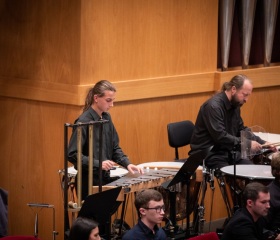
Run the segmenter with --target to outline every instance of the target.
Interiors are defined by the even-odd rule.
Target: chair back
[[[32,236],[5,236],[7,237],[2,237],[1,240],[40,240],[39,238]]]
[[[169,123],[167,126],[168,137],[169,145],[174,148],[175,148],[175,160],[177,160],[179,159],[178,148],[185,146],[186,146],[190,143],[194,128],[194,125],[192,121],[186,120],[184,121]]]
[[[187,239],[190,240],[219,240],[219,237],[217,233],[215,232],[211,232],[207,233],[197,236],[189,238]]]

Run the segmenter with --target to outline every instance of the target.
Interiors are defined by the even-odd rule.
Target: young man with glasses
[[[162,221],[164,217],[164,212],[165,208],[163,200],[163,197],[161,193],[153,189],[146,189],[137,193],[135,199],[135,205],[139,218],[138,223],[123,236],[122,240],[151,240],[149,239],[158,240],[166,240],[167,237],[163,229],[158,226]]]

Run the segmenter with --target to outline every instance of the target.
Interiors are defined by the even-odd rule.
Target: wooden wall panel
[[[17,1],[19,0],[9,1],[1,0],[1,4],[0,13],[1,17],[0,26],[1,31],[0,40],[0,62],[0,76],[11,78],[20,83],[26,80],[41,81],[56,83],[79,84],[80,64],[80,1],[71,0],[67,1],[36,1],[32,0],[28,1]]]
[[[275,133],[280,133],[280,123],[277,119],[280,113],[280,108],[278,104],[279,100],[279,94],[280,86],[276,87],[269,87],[262,89],[255,89],[247,104],[246,104],[242,110],[242,114],[245,122],[246,122],[247,126],[252,126],[256,125],[262,127],[266,132]]]
[[[73,122],[79,113],[80,108],[67,105],[61,105],[22,100],[10,99],[1,97],[1,112],[5,117],[0,120],[2,142],[1,146],[2,158],[2,164],[0,178],[1,186],[9,191],[9,228],[11,234],[32,234],[34,218],[34,212],[25,205],[29,202],[46,202],[55,205],[56,209],[57,230],[62,234],[63,230],[63,210],[61,190],[59,182],[58,170],[63,168],[63,125],[67,122]],[[173,149],[168,145],[166,125],[170,122],[188,119],[195,121],[199,106],[213,94],[206,93],[148,100],[142,100],[116,103],[114,108],[110,111],[120,136],[121,146],[135,164],[158,161],[173,161],[174,155]],[[269,132],[280,133],[280,127],[277,119],[272,116],[279,114],[279,107],[275,103],[279,102],[280,88],[269,88],[255,90],[248,102],[241,111],[247,126],[259,125],[263,127]],[[44,209],[39,212],[40,230],[40,236],[50,236],[52,226],[51,222],[52,216],[50,210]],[[214,199],[214,210],[212,219],[218,219],[227,216],[217,184]],[[207,191],[205,218],[209,221],[211,191]],[[182,157],[187,155],[188,149],[186,148],[179,151]],[[62,239],[60,234],[58,239]]]
[[[217,32],[218,0],[207,1],[201,0],[196,1],[172,0],[158,0],[154,1],[136,0],[110,0],[100,1],[96,1],[82,1],[82,22],[86,22],[82,30],[82,42],[81,61],[84,71],[82,72],[83,76],[81,83],[88,84],[99,79],[109,79],[113,81],[120,81],[134,79],[142,79],[167,76],[181,75],[187,73],[193,73],[213,71],[216,67],[217,57]]]
[[[174,150],[168,146],[166,123],[188,119],[195,121],[198,110],[201,104],[220,88],[221,83],[237,73],[247,73],[256,83],[256,88],[251,98],[242,111],[247,126],[260,125],[270,132],[280,133],[280,126],[275,116],[279,115],[279,67],[217,72],[217,34],[218,0],[205,1],[201,0],[179,1],[158,0],[152,1],[136,0],[72,1],[42,1],[0,0],[0,109],[1,151],[0,186],[9,191],[9,234],[33,234],[35,212],[27,207],[27,202],[45,202],[56,205],[56,226],[59,233],[58,240],[63,240],[63,205],[58,170],[63,168],[63,127],[66,122],[73,123],[79,114],[88,88],[98,80],[107,78],[116,84],[118,90],[116,103],[111,113],[121,139],[121,145],[134,164],[156,161],[172,161],[174,157]],[[44,209],[39,211],[39,235],[41,239],[51,239],[52,223],[51,211]],[[225,209],[221,208],[221,198],[218,188],[215,193],[214,209],[213,219],[225,217]],[[209,208],[210,192],[207,192],[206,218],[209,219]],[[187,156],[188,147],[179,151],[182,156]]]
[[[26,204],[32,202],[54,204],[56,212],[57,227],[62,234],[63,213],[62,196],[59,180],[58,170],[63,168],[64,157],[63,146],[63,124],[69,119],[73,119],[78,112],[73,113],[69,107],[65,106],[59,106],[55,104],[46,104],[38,102],[13,99],[9,99],[1,97],[1,114],[6,117],[1,119],[1,154],[2,152],[1,163],[0,186],[8,191],[9,195],[9,234],[19,234],[32,235],[34,230],[34,225],[35,213],[39,212],[39,230],[40,236],[45,239],[51,239],[52,225],[52,209],[30,209]]]

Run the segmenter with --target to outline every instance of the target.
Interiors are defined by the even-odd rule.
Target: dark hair
[[[100,97],[104,96],[104,93],[107,89],[107,91],[111,91],[116,92],[116,88],[115,87],[112,83],[107,80],[102,80],[98,82],[91,88],[90,88],[85,100],[85,104],[83,109],[83,113],[84,112],[89,109],[93,102],[94,95],[98,95]]]
[[[234,86],[235,86],[237,90],[241,88],[242,88],[243,85],[245,80],[249,80],[250,82],[250,80],[247,76],[240,74],[241,75],[237,75],[232,78],[229,82],[225,82],[222,86],[221,91],[224,91],[229,90]]]
[[[280,152],[276,152],[272,154],[271,163],[271,168],[272,174],[275,178],[279,179],[280,177]]]
[[[258,182],[252,182],[248,184],[247,184],[243,192],[244,207],[245,205],[246,207],[246,203],[248,199],[252,200],[254,202],[259,198],[259,194],[260,192],[265,193],[269,193],[269,191],[268,187]]]
[[[146,189],[137,193],[135,200],[135,206],[137,210],[138,214],[140,208],[146,208],[150,207],[148,205],[151,200],[157,201],[161,201],[163,198],[162,194],[156,190],[152,189]]]
[[[88,240],[92,230],[98,227],[98,223],[92,219],[89,218],[79,217],[73,222],[71,229],[70,230],[69,240]]]

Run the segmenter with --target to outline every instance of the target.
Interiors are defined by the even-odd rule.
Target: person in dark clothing
[[[98,223],[92,219],[88,218],[80,217],[78,217],[73,223],[70,230],[69,240],[101,240],[99,233]]]
[[[270,208],[268,216],[268,223],[269,221],[267,228],[274,232],[279,231],[280,227],[280,152],[276,152],[278,153],[273,153],[271,161],[271,170],[272,174],[275,178],[268,186],[270,194]]]
[[[94,85],[89,91],[86,98],[83,112],[74,123],[88,123],[92,121],[107,120],[108,122],[103,124],[103,128],[102,159],[99,159],[99,131],[101,127],[101,124],[94,124],[93,127],[93,169],[93,185],[98,186],[99,184],[99,161],[102,161],[102,178],[101,176],[102,185],[109,183],[111,181],[110,176],[110,170],[114,165],[116,163],[121,166],[128,169],[129,172],[134,173],[136,172],[143,173],[143,169],[131,163],[119,145],[119,137],[111,118],[110,114],[108,112],[113,105],[116,95],[116,89],[112,83],[106,80],[101,80]],[[89,125],[85,126],[82,126],[81,137],[82,145],[81,149],[82,155],[82,200],[88,195],[88,178],[89,156],[89,130],[88,132]],[[74,166],[77,170],[77,127],[74,125],[68,148],[68,159]]]
[[[0,238],[7,236],[8,232],[8,192],[2,188],[0,186]]]
[[[265,240],[264,230],[265,224],[265,216],[267,216],[270,206],[270,196],[268,187],[260,183],[256,182],[252,182],[247,184],[243,192],[243,196],[244,206],[236,211],[233,216],[228,223],[225,228],[222,235],[222,240]]]
[[[253,90],[253,86],[250,80],[244,75],[238,75],[233,77],[230,81],[223,84],[221,91],[205,102],[201,107],[198,114],[190,144],[190,156],[201,150],[206,149],[213,146],[209,154],[205,159],[205,165],[211,169],[219,169],[226,166],[231,165],[235,162],[237,164],[252,164],[251,159],[241,159],[241,131],[250,131],[250,128],[245,127],[240,113],[240,109],[243,104],[247,102]],[[262,149],[262,144],[267,143],[259,137],[253,134],[248,144],[252,152],[260,152]],[[275,149],[271,145],[271,149]]]
[[[163,229],[158,226],[162,221],[164,217],[164,212],[165,208],[162,194],[156,190],[152,189],[147,189],[141,191],[137,193],[135,200],[135,205],[137,212],[139,216],[138,222],[133,228],[126,232],[122,238],[122,240],[166,240],[167,237]]]

